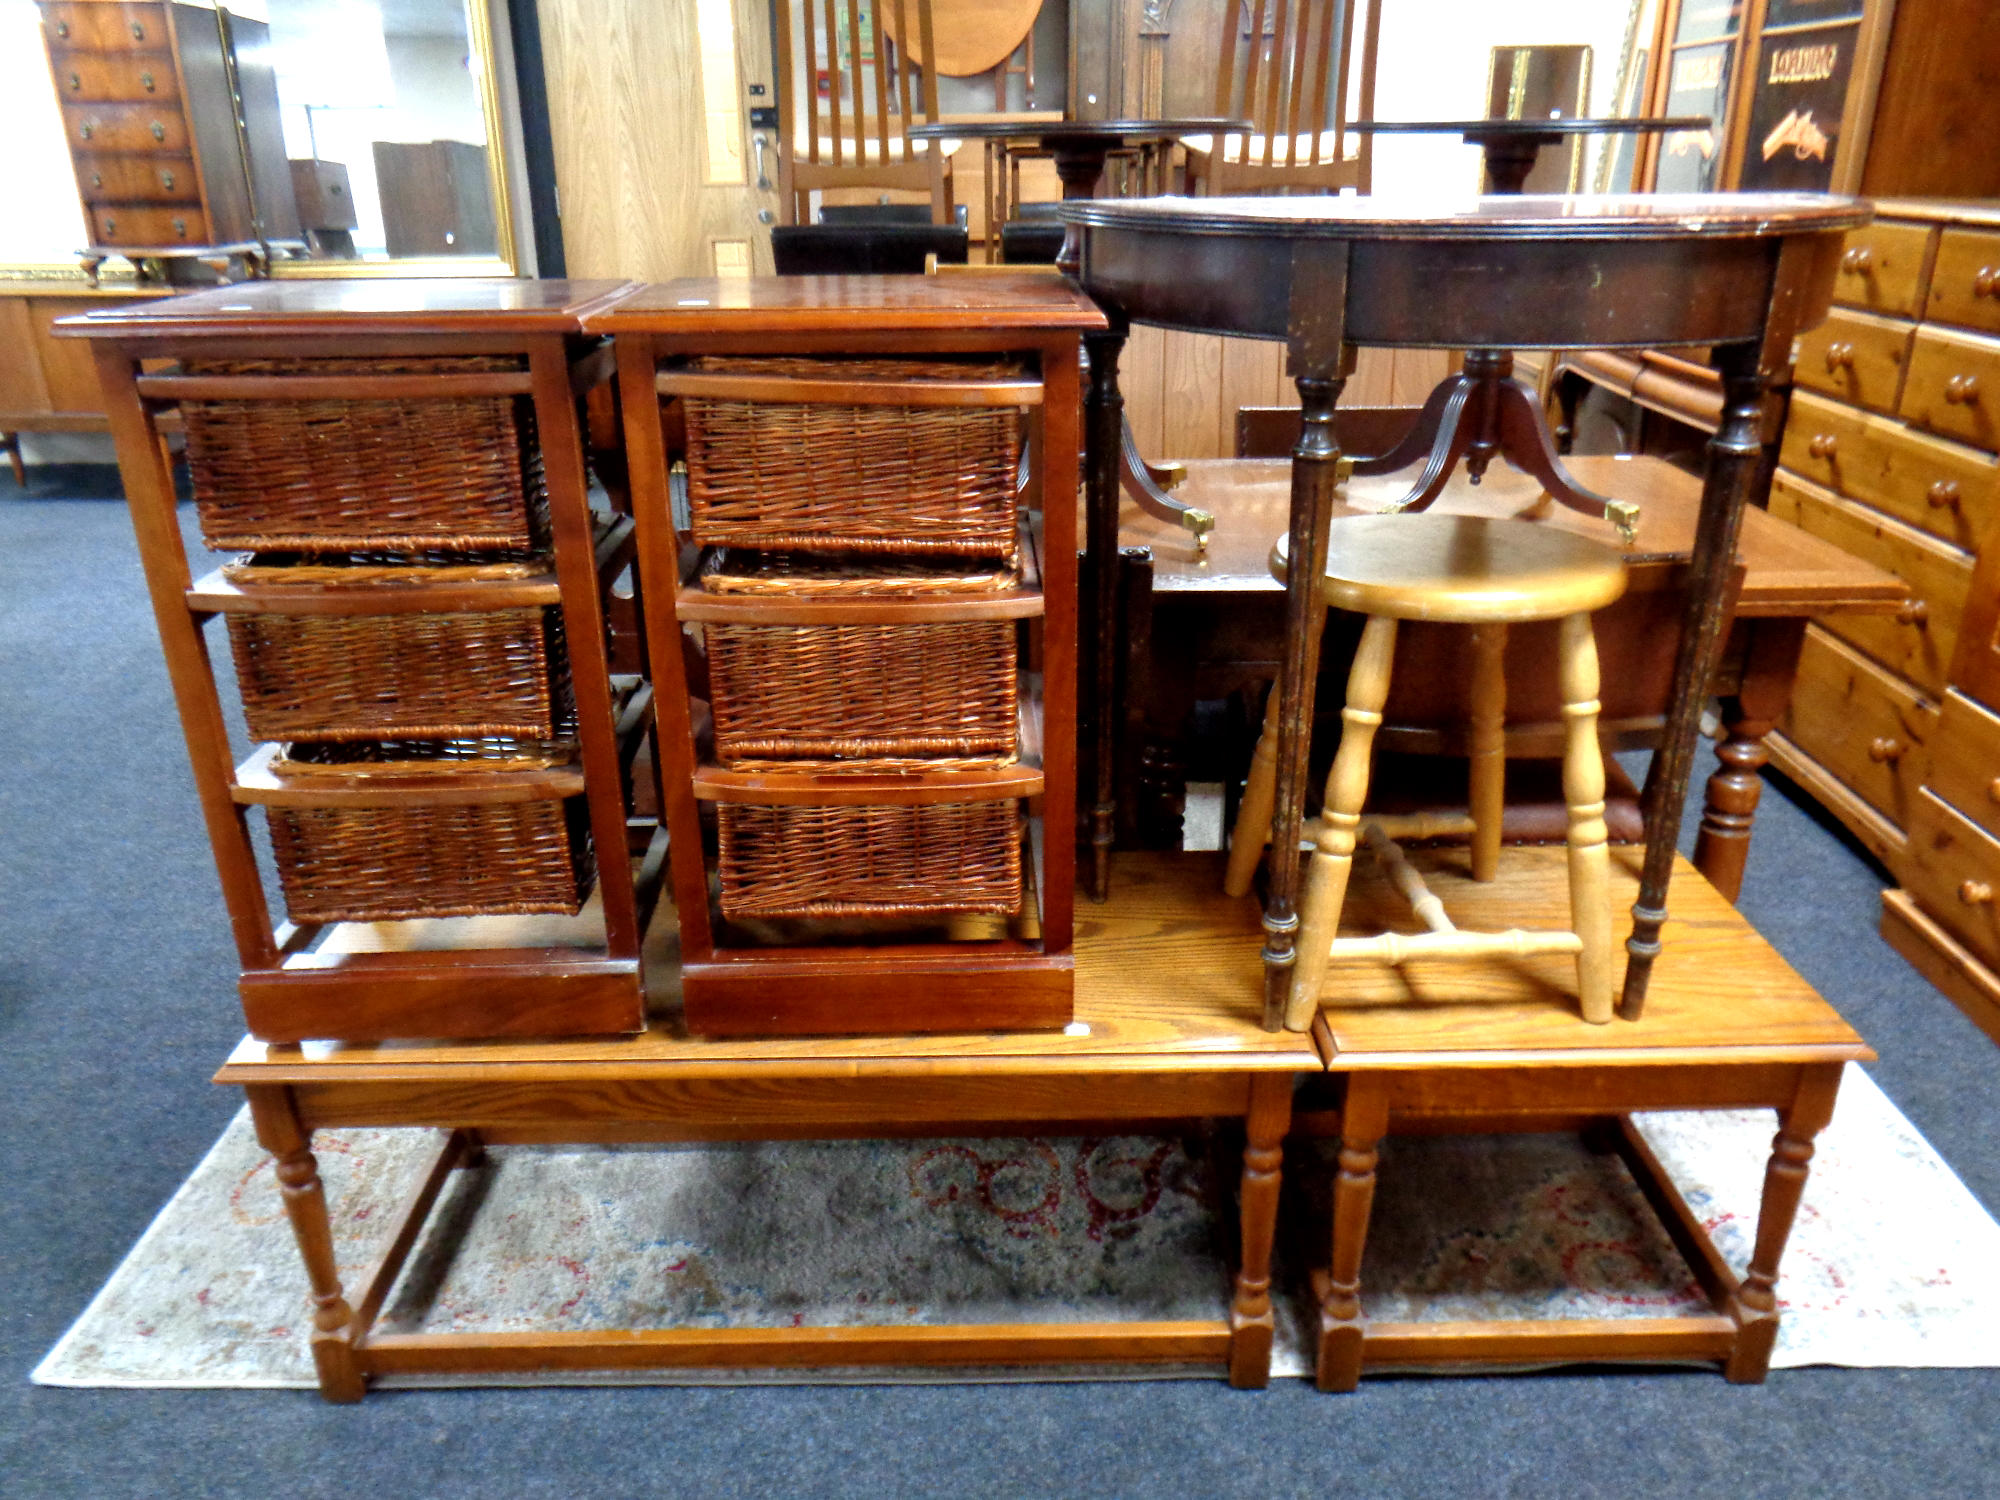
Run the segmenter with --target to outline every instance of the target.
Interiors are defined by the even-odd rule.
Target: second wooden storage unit
[[[614,335],[660,724],[687,1026],[697,1034],[959,1031],[1067,1025],[1071,1015],[1080,335],[1104,325],[1096,307],[1056,278],[1030,274],[966,278],[688,280],[647,288],[592,316],[588,329]]]

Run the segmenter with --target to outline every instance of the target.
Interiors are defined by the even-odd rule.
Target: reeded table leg
[[[1339,448],[1333,432],[1333,413],[1345,381],[1344,373],[1298,375],[1303,430],[1293,453],[1284,644],[1277,687],[1279,704],[1270,886],[1263,922],[1266,933],[1264,1025],[1274,1031],[1283,1026],[1296,957],[1299,848],[1318,650],[1319,590],[1325,569],[1328,523],[1339,480]]]
[[[1119,474],[1123,448],[1123,401],[1117,385],[1117,362],[1126,338],[1126,327],[1120,323],[1107,333],[1084,338],[1090,369],[1085,404],[1086,483],[1086,551],[1091,561],[1093,658],[1093,782],[1090,893],[1094,902],[1107,900],[1116,809],[1115,758],[1117,734],[1116,676],[1119,584],[1118,549]]]
[[[1727,574],[1734,561],[1743,508],[1764,477],[1762,427],[1767,387],[1759,369],[1760,349],[1752,343],[1717,347],[1714,359],[1723,382],[1723,421],[1708,445],[1708,464],[1688,578],[1688,607],[1684,616],[1666,725],[1647,780],[1645,800],[1647,843],[1628,947],[1629,960],[1617,1014],[1627,1020],[1639,1020],[1667,912],[1665,903],[1701,714],[1720,654]]]
[[[1251,1079],[1242,1176],[1240,1217],[1241,1259],[1231,1310],[1230,1382],[1240,1388],[1263,1388],[1268,1384],[1275,1322],[1270,1296],[1272,1255],[1281,1186],[1283,1139],[1290,1125],[1293,1083],[1292,1074],[1258,1074]]]
[[[1838,1063],[1802,1067],[1799,1086],[1790,1105],[1782,1111],[1762,1194],[1755,1246],[1744,1278],[1729,1308],[1739,1327],[1736,1343],[1725,1368],[1726,1378],[1733,1383],[1762,1383],[1768,1371],[1779,1322],[1775,1289],[1779,1265],[1801,1202],[1817,1135],[1832,1117],[1843,1065]]]
[[[310,1135],[301,1126],[290,1089],[278,1086],[249,1086],[246,1092],[259,1142],[274,1155],[284,1206],[308,1274],[314,1308],[311,1348],[323,1398],[338,1403],[359,1402],[364,1394],[365,1381],[352,1344],[354,1317],[340,1286],[323,1189],[310,1146]]]

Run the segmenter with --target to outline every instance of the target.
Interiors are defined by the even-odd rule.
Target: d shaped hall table
[[[1720,649],[1726,589],[1744,503],[1764,499],[1794,335],[1825,317],[1845,231],[1869,220],[1866,204],[1818,195],[1731,194],[1397,200],[1386,198],[1167,199],[1067,202],[1064,265],[1111,316],[1112,332],[1095,340],[1086,406],[1088,546],[1098,560],[1116,553],[1120,415],[1115,362],[1131,320],[1191,331],[1283,339],[1302,403],[1303,431],[1292,458],[1289,554],[1312,562],[1289,572],[1282,657],[1274,852],[1299,849],[1318,641],[1308,631],[1318,577],[1324,570],[1339,456],[1331,418],[1357,346],[1588,348],[1709,344],[1724,387],[1724,419],[1710,444],[1668,719],[1646,788],[1647,844],[1619,1015],[1638,1018],[1665,916],[1665,897],[1703,703]],[[1093,894],[1105,890],[1115,805],[1112,761],[1116,569],[1097,566],[1090,617],[1097,637]],[[1295,960],[1297,857],[1273,857],[1264,921],[1265,1025],[1281,1025]]]

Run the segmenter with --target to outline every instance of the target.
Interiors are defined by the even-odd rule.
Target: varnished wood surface
[[[1620,552],[1607,543],[1528,523],[1465,514],[1350,515],[1331,529],[1322,597],[1331,607],[1400,619],[1477,623],[1530,621],[1596,611],[1624,593],[1626,572]],[[1283,537],[1273,551],[1274,572],[1288,565]]]
[[[1486,1068],[1505,1062],[1590,1066],[1863,1060],[1872,1055],[1858,1035],[1685,860],[1676,860],[1662,954],[1656,960],[1643,1019],[1590,1027],[1576,1017],[1574,963],[1557,954],[1501,963],[1425,962],[1393,970],[1359,966],[1332,971],[1321,991],[1321,1016],[1314,1033],[1333,1070]],[[1503,849],[1499,877],[1489,884],[1470,880],[1464,849],[1412,850],[1411,857],[1461,927],[1561,927],[1570,917],[1564,849]],[[1371,861],[1358,862],[1342,915],[1341,932],[1358,935],[1412,925],[1406,906]],[[1621,912],[1636,889],[1641,850],[1614,849],[1611,860],[1612,900]],[[1621,948],[1615,963],[1620,976],[1627,957]]]
[[[246,1038],[216,1076],[218,1083],[523,1083],[633,1079],[948,1077],[1053,1073],[1318,1071],[1321,1058],[1306,1035],[1263,1031],[1259,917],[1254,901],[1221,898],[1221,856],[1127,854],[1115,861],[1110,902],[1081,911],[1076,960],[1076,1021],[1090,1032],[705,1041],[681,1033],[672,993],[657,989],[650,1029],[623,1041],[555,1040],[276,1047]],[[1414,992],[1390,975],[1341,974],[1345,993],[1374,1003],[1338,1013],[1322,1026],[1336,1069],[1489,1066],[1515,1058],[1559,1065],[1712,1064],[1866,1058],[1862,1039],[1684,861],[1677,866],[1667,940],[1642,1021],[1588,1027],[1574,1015],[1574,965],[1560,956],[1506,965],[1411,965]],[[1463,850],[1412,851],[1432,887],[1465,925],[1560,925],[1568,915],[1563,849],[1509,849],[1496,883],[1476,884],[1462,873]],[[1355,872],[1342,929],[1360,932],[1409,925],[1408,910],[1366,859]],[[1628,900],[1635,881],[1637,851],[1619,849],[1612,858],[1613,901]],[[672,984],[672,941],[657,920],[647,972]],[[1407,997],[1450,995],[1457,986],[1478,995],[1477,1004]]]
[[[1097,331],[1108,325],[1095,304],[1064,280],[1031,271],[970,277],[844,276],[686,278],[643,286],[615,302],[594,308],[584,326],[590,333],[732,334],[850,329],[862,317],[871,331],[890,329]]]
[[[1307,1037],[1262,1030],[1261,933],[1254,904],[1222,901],[1220,855],[1122,856],[1115,869],[1110,903],[1081,910],[1076,959],[1076,1020],[1089,1034],[1029,1033],[707,1041],[686,1037],[679,1022],[673,938],[665,911],[652,924],[646,970],[655,988],[653,1021],[646,1033],[609,1047],[585,1040],[482,1044],[311,1045],[301,1052],[284,1052],[246,1038],[216,1079],[224,1083],[374,1078],[583,1078],[664,1073],[680,1076],[786,1075],[846,1077],[991,1073],[1319,1070],[1320,1061]],[[490,924],[480,940],[498,941]]]
[[[1797,234],[1850,229],[1870,220],[1871,208],[1860,201],[1813,194],[1668,194],[1424,196],[1391,193],[1363,196],[1171,198],[1095,200],[1064,205],[1064,220],[1091,225],[1167,229],[1185,233],[1242,232],[1335,239],[1465,238],[1623,238]]]
[[[1288,460],[1219,460],[1191,462],[1176,497],[1214,513],[1218,520],[1205,552],[1197,550],[1186,532],[1126,504],[1120,516],[1120,545],[1149,547],[1154,555],[1154,590],[1161,592],[1278,592],[1269,570],[1270,548],[1288,524],[1291,464]],[[1896,575],[1755,509],[1746,512],[1738,555],[1746,567],[1738,616],[1793,616],[1806,613],[1892,613],[1908,595],[1908,587]],[[1655,458],[1584,457],[1565,461],[1579,482],[1600,493],[1636,501],[1641,506],[1637,542],[1625,555],[1633,561],[1685,558],[1691,545],[1701,489],[1700,480]],[[1477,488],[1457,474],[1428,514],[1518,515],[1534,509],[1540,492],[1534,480],[1497,463]],[[1359,514],[1400,494],[1408,481],[1395,476],[1350,480],[1333,515]],[[1539,522],[1615,545],[1616,533],[1608,522],[1554,506]]]
[[[539,280],[488,278],[411,278],[403,279],[290,279],[247,282],[155,301],[113,305],[60,322],[59,336],[182,340],[212,335],[302,337],[323,332],[355,332],[392,322],[396,332],[558,333],[575,331],[583,314],[600,306],[631,284],[614,280]]]

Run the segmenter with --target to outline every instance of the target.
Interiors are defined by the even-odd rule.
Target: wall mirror
[[[273,265],[277,275],[513,274],[516,266],[492,29],[484,0],[263,0],[291,191],[306,252]]]

